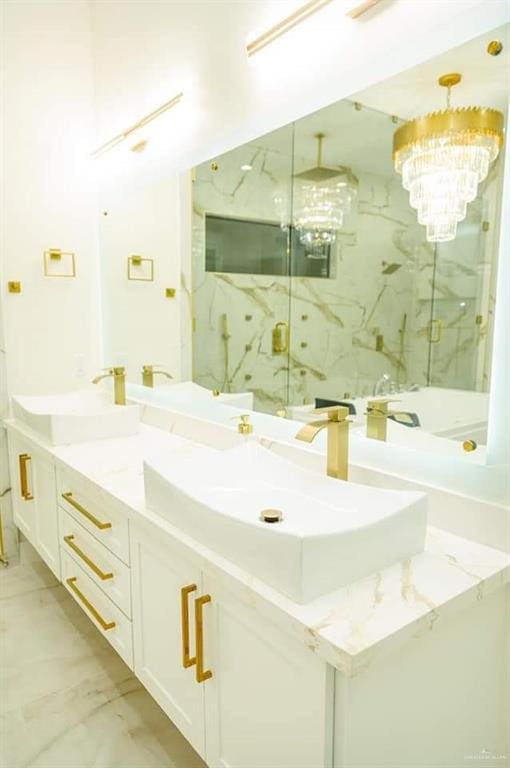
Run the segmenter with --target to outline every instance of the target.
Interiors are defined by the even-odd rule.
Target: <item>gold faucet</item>
[[[348,480],[348,449],[349,427],[349,408],[342,406],[317,408],[312,413],[327,414],[327,418],[311,422],[303,426],[296,435],[296,439],[311,443],[319,432],[324,428],[328,430],[327,453],[327,475],[339,479]]]
[[[150,387],[154,387],[154,375],[161,375],[165,376],[170,379],[174,378],[170,374],[163,370],[154,370],[154,365],[142,365],[142,382],[144,386]]]
[[[409,413],[401,411],[393,411],[388,408],[389,404],[400,400],[382,399],[369,400],[367,404],[367,426],[366,437],[382,441],[387,441],[387,423],[389,417],[394,417],[397,422],[411,426],[416,425],[412,417]]]
[[[114,381],[114,400],[116,405],[126,405],[125,382],[125,367],[113,367],[106,369],[108,373],[95,377],[92,381],[93,384],[97,384],[102,380],[109,377],[113,377]]]

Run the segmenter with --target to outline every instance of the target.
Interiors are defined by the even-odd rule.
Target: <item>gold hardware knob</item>
[[[102,522],[94,515],[73,498],[72,492],[66,492],[61,494],[63,499],[90,521],[95,527],[101,530],[111,529],[112,525],[110,522]]]
[[[468,439],[463,442],[463,450],[466,452],[472,452],[476,450],[478,446],[477,445],[476,441],[472,439]]]
[[[213,674],[211,670],[204,670],[204,649],[203,626],[203,606],[211,602],[212,597],[208,594],[195,599],[195,620],[196,642],[196,679],[197,683],[201,683],[211,678]]]
[[[116,622],[107,622],[81,591],[76,584],[77,580],[77,577],[71,577],[65,580],[71,590],[71,591],[75,593],[79,600],[98,623],[105,632],[116,627]]]
[[[21,293],[22,288],[21,287],[21,282],[19,281],[8,281],[8,292],[10,293],[17,294]]]
[[[215,389],[212,390],[212,393],[213,397],[219,397],[221,394],[220,390],[215,388]]]
[[[501,53],[503,49],[503,45],[501,41],[497,40],[492,40],[487,47],[487,52],[492,56],[497,56]]]
[[[19,455],[20,490],[21,496],[25,501],[29,501],[34,499],[34,495],[30,492],[28,487],[27,464],[31,460],[31,456],[25,453]]]
[[[191,657],[190,652],[189,614],[188,596],[198,589],[196,584],[191,584],[181,588],[181,620],[182,642],[182,664],[185,669],[194,665],[197,661],[196,656]]]

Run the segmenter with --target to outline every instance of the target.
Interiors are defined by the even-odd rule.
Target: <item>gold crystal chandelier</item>
[[[490,165],[496,158],[503,143],[503,114],[495,109],[477,107],[451,108],[450,103],[451,88],[460,82],[462,76],[456,72],[439,77],[438,84],[447,88],[447,107],[444,111],[434,112],[406,123],[395,131],[393,143],[393,156],[396,171],[402,175],[403,186],[409,193],[411,206],[417,210],[419,223],[426,226],[427,240],[431,242],[442,242],[454,240],[457,230],[457,224],[465,218],[468,203],[476,199],[479,183],[486,178]]]

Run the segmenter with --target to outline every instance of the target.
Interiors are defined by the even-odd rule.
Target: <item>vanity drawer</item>
[[[68,482],[64,479],[60,486],[58,504],[77,521],[95,538],[124,562],[129,565],[129,535],[128,520],[117,510],[103,503],[96,501],[84,491],[73,488],[73,484]]]
[[[131,618],[131,596],[130,569],[115,555],[96,539],[64,509],[59,508],[61,549],[69,555],[108,596],[127,616]]]
[[[133,670],[133,655],[132,626],[131,622],[123,613],[104,593],[66,551],[61,550],[62,576],[63,584],[72,596],[129,667]]]

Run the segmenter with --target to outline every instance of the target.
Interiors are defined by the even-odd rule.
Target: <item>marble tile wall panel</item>
[[[274,197],[283,198],[289,206],[291,169],[290,154],[254,144],[223,156],[216,171],[207,164],[199,167],[193,190],[193,310],[195,321],[193,377],[199,384],[227,391],[254,390],[257,409],[273,412],[285,402],[299,404],[312,401],[315,396],[336,397],[371,394],[378,379],[386,372],[397,385],[432,383],[439,386],[473,388],[486,380],[490,356],[486,352],[488,297],[482,312],[481,302],[492,273],[492,251],[484,246],[481,224],[490,198],[498,186],[495,172],[483,188],[483,197],[471,205],[466,222],[460,226],[457,241],[437,248],[426,242],[424,228],[419,225],[398,177],[387,178],[352,168],[359,181],[358,196],[333,249],[330,279],[218,273],[205,272],[205,213],[278,221],[279,213]],[[290,321],[292,332],[289,358],[272,354],[271,331],[277,321]],[[429,341],[433,297],[437,316],[443,321],[442,342],[431,347]],[[389,263],[399,265],[390,275],[382,272]],[[253,167],[249,173],[240,169],[244,160]],[[477,313],[485,316],[482,325],[474,325]],[[383,336],[382,350],[376,351],[377,336]]]

